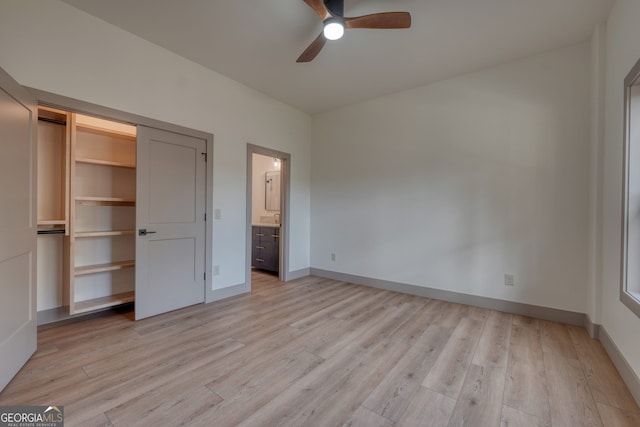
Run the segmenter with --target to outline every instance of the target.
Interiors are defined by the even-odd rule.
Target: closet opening
[[[41,105],[38,109],[37,167],[38,172],[37,193],[38,250],[37,265],[38,288],[37,309],[40,324],[76,315],[128,304],[134,302],[135,272],[136,136],[138,131],[135,126]]]

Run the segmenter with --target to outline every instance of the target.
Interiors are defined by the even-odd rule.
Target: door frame
[[[214,135],[210,133],[193,129],[119,110],[110,108],[30,87],[26,87],[37,100],[39,105],[43,105],[69,111],[134,125],[140,125],[161,130],[185,135],[205,140],[207,155],[205,185],[205,204],[207,221],[205,223],[205,270],[206,274],[205,287],[205,304],[214,301],[214,292],[212,288],[213,221],[213,193]]]
[[[247,143],[246,214],[246,255],[245,282],[250,290],[252,285],[251,276],[252,240],[252,202],[253,154],[257,154],[280,159],[281,163],[281,169],[280,226],[279,265],[279,280],[284,281],[289,280],[289,249],[290,209],[290,186],[291,154],[269,148]]]

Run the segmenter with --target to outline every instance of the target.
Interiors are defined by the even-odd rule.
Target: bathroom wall
[[[274,165],[274,158],[254,153],[252,159],[253,166],[252,171],[252,223],[256,224],[262,222],[259,217],[264,216],[273,217],[277,212],[279,215],[279,211],[267,211],[265,208],[265,192],[266,188],[265,183],[265,173],[269,171],[279,170],[279,165]]]

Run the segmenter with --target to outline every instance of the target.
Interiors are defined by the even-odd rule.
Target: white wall
[[[213,224],[213,253],[211,263],[221,265],[221,275],[214,278],[213,287],[217,289],[245,282],[246,166],[247,142],[292,154],[291,171],[290,271],[309,267],[310,142],[311,120],[308,115],[174,54],[56,0],[40,1],[4,0],[0,5],[0,65],[21,84],[108,107],[208,132],[214,134],[214,176],[213,199],[214,207],[222,210],[222,218]]]
[[[37,311],[47,310],[62,306],[64,304],[63,297],[63,235],[39,235],[37,239]]]
[[[588,255],[590,142],[589,135],[589,89],[590,45],[585,43],[457,78],[314,116],[312,152],[312,267],[368,277],[580,312],[585,312]],[[515,287],[504,286],[504,273],[515,274]],[[336,253],[336,262],[330,261],[331,252]]]
[[[636,0],[617,0],[607,22],[605,120],[604,147],[603,216],[602,283],[602,324],[621,351],[635,373],[640,376],[640,346],[638,342],[640,327],[640,319],[622,304],[619,299],[621,247],[621,210],[623,142],[623,80],[640,57],[640,27],[637,23],[640,19],[640,3]]]

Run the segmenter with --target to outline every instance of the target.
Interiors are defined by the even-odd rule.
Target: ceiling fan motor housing
[[[338,16],[343,17],[344,15],[344,0],[324,0],[324,3],[327,8],[331,13],[334,16]]]

